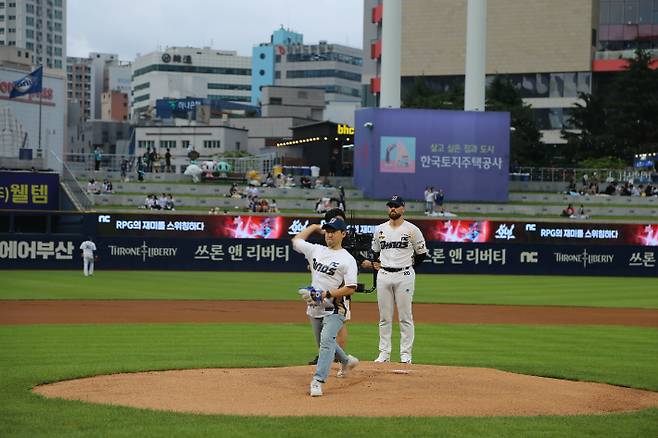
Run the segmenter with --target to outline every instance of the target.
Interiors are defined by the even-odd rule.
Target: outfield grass
[[[276,436],[315,436],[319,433],[349,436],[503,436],[507,437],[550,436],[634,437],[658,436],[658,408],[630,414],[591,416],[502,418],[340,418],[314,417],[311,407],[306,417],[296,418],[213,416],[178,414],[40,398],[28,391],[37,384],[78,377],[125,371],[211,367],[250,367],[300,365],[313,355],[313,340],[308,326],[301,324],[129,324],[114,325],[0,326],[0,392],[0,436],[23,437],[47,436],[51,437]],[[484,366],[531,374],[582,380],[593,380],[643,388],[658,389],[658,330],[616,327],[540,327],[418,324],[415,354],[418,363],[447,365]],[[348,351],[365,359],[376,355],[377,329],[376,324],[352,324]]]
[[[309,280],[308,273],[203,272],[102,271],[102,264],[93,277],[84,277],[80,271],[2,271],[0,299],[197,299],[220,300],[297,300],[297,288],[306,286]],[[658,278],[553,276],[435,275],[418,274],[414,302],[419,303],[491,304],[647,308],[658,308]],[[376,301],[375,294],[358,294],[354,300],[372,302]],[[369,286],[372,282],[371,274],[360,274],[360,280]]]

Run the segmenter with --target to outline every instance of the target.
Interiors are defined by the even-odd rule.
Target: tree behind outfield
[[[548,146],[541,143],[541,134],[538,129],[530,105],[524,104],[520,93],[508,79],[502,76],[496,76],[486,90],[486,111],[505,111],[510,113],[512,131],[510,137],[510,162],[523,166],[546,166],[550,161]]]
[[[658,149],[658,70],[651,70],[651,55],[647,51],[639,49],[635,53],[635,57],[630,60],[624,72],[617,74],[607,88],[598,87],[592,94],[580,94],[583,104],[578,104],[571,114],[572,130],[563,130],[563,136],[569,141],[564,153],[572,164],[587,158],[597,158],[607,156],[616,156],[631,164],[634,154],[644,152],[653,152]]]

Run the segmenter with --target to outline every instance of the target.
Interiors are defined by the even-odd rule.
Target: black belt
[[[381,269],[384,269],[385,271],[392,272],[398,272],[406,270],[408,270],[410,267],[397,268],[387,267],[382,266]]]

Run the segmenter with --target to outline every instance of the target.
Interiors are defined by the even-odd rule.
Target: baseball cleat
[[[339,378],[343,378],[347,376],[349,372],[357,366],[359,362],[359,360],[355,357],[351,355],[348,355],[348,359],[346,363],[344,364],[341,363],[340,369],[337,374],[338,379]]]
[[[390,362],[390,356],[384,353],[380,353],[378,357],[373,361],[376,363],[381,363]]]
[[[310,395],[311,397],[315,397],[322,396],[323,395],[321,382],[317,381],[318,380],[313,379],[310,385]]]
[[[401,355],[401,359],[400,363],[407,364],[411,364],[412,362],[411,356],[404,354],[406,355]]]

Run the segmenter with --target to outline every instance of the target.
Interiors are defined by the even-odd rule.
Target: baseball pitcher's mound
[[[201,369],[107,375],[61,382],[36,387],[33,391],[44,396],[98,403],[171,411],[206,414],[290,416],[308,416],[309,412],[324,416],[517,416],[599,414],[631,411],[658,406],[658,393],[595,383],[578,382],[516,374],[492,369],[418,365],[362,363],[346,379],[336,379],[336,365],[324,387],[324,397],[311,398],[308,394],[309,384],[315,368],[311,366],[243,369]]]

